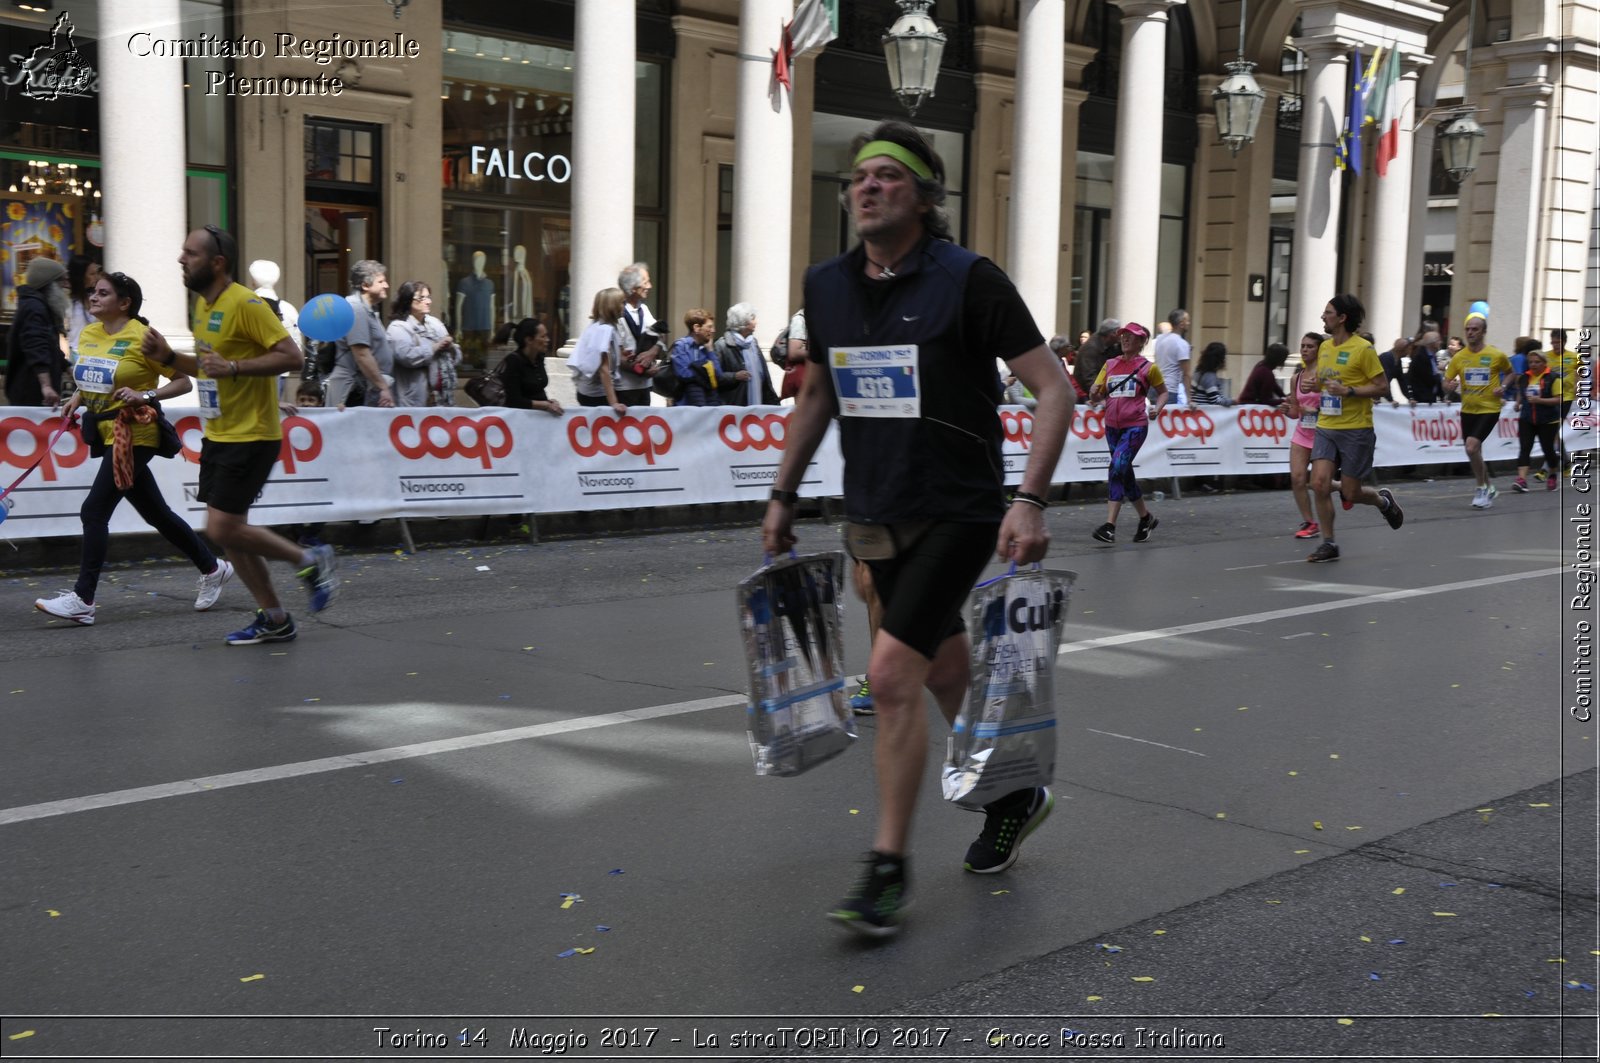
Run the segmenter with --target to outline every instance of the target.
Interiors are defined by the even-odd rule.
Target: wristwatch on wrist
[[[771,500],[791,505],[796,504],[799,500],[799,496],[797,492],[784,490],[774,487],[771,491],[769,496]]]
[[[141,395],[146,404],[155,405],[157,392],[154,390],[147,390]]]

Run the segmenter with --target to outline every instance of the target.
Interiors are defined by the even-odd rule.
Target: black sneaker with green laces
[[[1014,792],[985,806],[986,821],[981,833],[968,849],[964,865],[965,869],[974,873],[987,874],[1005,871],[1017,861],[1021,842],[1046,819],[1053,808],[1054,798],[1048,787],[1040,787]]]
[[[845,899],[829,913],[829,918],[854,932],[871,937],[886,937],[898,932],[901,913],[905,909],[907,884],[906,863],[903,857],[872,851],[864,858],[865,867],[860,878]]]

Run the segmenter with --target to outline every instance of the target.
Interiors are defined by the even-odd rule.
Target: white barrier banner
[[[284,418],[279,464],[250,512],[258,523],[281,524],[398,517],[563,512],[765,499],[783,453],[789,407],[635,408],[622,418],[607,409],[573,408],[558,417],[536,410],[435,408],[309,410]],[[1141,478],[1286,473],[1293,424],[1267,407],[1192,407],[1165,410],[1151,426],[1134,469]],[[40,408],[0,408],[0,485],[8,484],[38,459],[39,467],[5,501],[11,510],[0,534],[18,538],[80,535],[78,509],[100,466],[74,429],[46,448],[61,419]],[[1404,466],[1464,461],[1458,407],[1376,408],[1378,466]],[[196,414],[173,410],[184,449],[180,457],[150,463],[169,505],[195,527],[203,526],[205,506],[196,500],[201,427]],[[1102,412],[1078,408],[1052,481],[1088,482],[1103,479],[1109,460]],[[1033,415],[1019,406],[1000,409],[1007,483],[1019,484],[1031,449]],[[831,428],[804,476],[802,495],[835,497],[842,492],[842,466],[836,433]],[[1483,451],[1490,461],[1514,460],[1518,453],[1516,419],[1505,413]],[[1595,425],[1574,413],[1562,432],[1569,451],[1596,448]],[[122,505],[112,518],[113,533],[146,530],[131,506]]]

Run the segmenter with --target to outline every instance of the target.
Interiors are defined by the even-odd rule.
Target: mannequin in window
[[[527,251],[524,245],[519,244],[513,248],[512,257],[514,265],[511,289],[511,298],[506,315],[506,320],[518,322],[530,317],[533,311],[532,280],[526,267]]]
[[[281,298],[275,290],[282,274],[278,264],[269,260],[255,260],[249,264],[248,271],[250,280],[256,294],[264,299],[277,313],[297,348],[304,350],[302,334],[298,328],[298,313],[296,307]],[[290,372],[280,373],[279,392],[280,401],[290,401],[294,397],[291,393],[298,384],[298,373],[294,383],[290,382]]]
[[[495,283],[486,276],[487,253],[479,249],[472,254],[472,273],[461,280],[456,288],[455,309],[455,322],[466,359],[474,365],[482,367],[494,326],[496,307]]]

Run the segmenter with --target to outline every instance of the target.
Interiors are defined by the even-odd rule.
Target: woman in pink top
[[[1105,363],[1093,383],[1089,397],[1091,402],[1105,401],[1105,436],[1112,455],[1108,473],[1108,520],[1093,532],[1094,540],[1107,544],[1115,543],[1115,523],[1124,501],[1131,502],[1140,516],[1133,542],[1146,542],[1159,521],[1146,507],[1132,465],[1148,434],[1148,422],[1154,419],[1165,404],[1168,393],[1159,368],[1140,354],[1150,336],[1143,326],[1130,322],[1116,333],[1121,353]],[[1147,397],[1152,404],[1147,410]]]
[[[1301,539],[1316,538],[1320,533],[1320,527],[1315,520],[1308,489],[1309,469],[1321,394],[1317,386],[1316,368],[1320,346],[1324,339],[1321,333],[1309,332],[1301,340],[1300,349],[1303,365],[1292,379],[1290,392],[1279,409],[1283,415],[1296,420],[1297,425],[1290,444],[1290,467],[1292,493],[1303,519],[1294,537]]]

